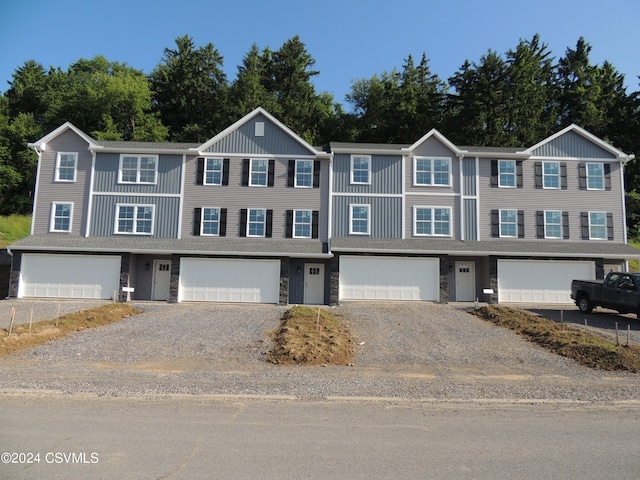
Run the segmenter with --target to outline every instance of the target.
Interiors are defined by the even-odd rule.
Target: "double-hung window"
[[[429,207],[422,207],[416,206],[414,209],[414,235],[419,236],[451,236],[451,208]]]
[[[295,160],[295,180],[294,187],[313,188],[314,162],[310,160]]]
[[[515,238],[518,236],[518,223],[517,210],[500,210],[500,214],[499,218],[500,224],[500,237],[504,237]]]
[[[589,238],[599,240],[607,240],[607,216],[605,212],[589,212]]]
[[[605,180],[604,163],[586,163],[587,189],[590,190],[605,190]]]
[[[201,236],[218,236],[220,233],[220,208],[202,208],[201,231]]]
[[[118,204],[116,207],[116,218],[115,233],[150,235],[153,234],[154,220],[154,215],[155,205],[132,205]]]
[[[368,235],[370,232],[370,205],[352,204],[350,207],[350,234],[363,235]]]
[[[204,166],[204,185],[222,185],[223,171],[223,159],[219,158],[206,158]]]
[[[158,161],[158,156],[142,156],[122,155],[120,159],[119,178],[120,183],[156,184]]]
[[[294,210],[293,215],[293,238],[311,238],[312,234],[312,210]]]
[[[508,188],[516,188],[516,162],[512,160],[498,160],[498,186]]]
[[[560,189],[561,185],[560,176],[561,175],[559,162],[543,162],[542,166],[543,186],[544,189]]]
[[[71,226],[73,210],[73,203],[62,203],[54,202],[52,206],[50,224],[50,232],[71,232]]]
[[[61,152],[57,154],[55,177],[55,180],[59,182],[75,182],[76,180],[78,153],[65,152]]]
[[[451,160],[448,158],[436,158],[414,157],[414,185],[419,186],[450,186],[451,168]]]
[[[371,156],[367,155],[351,155],[351,184],[371,184]]]
[[[562,211],[544,211],[544,232],[545,238],[554,238],[559,239],[563,238],[563,228]]]
[[[268,176],[268,160],[264,159],[250,159],[249,186],[267,186]]]
[[[248,209],[247,222],[247,237],[266,237],[266,209]]]

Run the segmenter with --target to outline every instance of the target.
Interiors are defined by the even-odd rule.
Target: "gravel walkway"
[[[144,313],[109,326],[83,332],[20,354],[0,359],[0,393],[15,389],[42,390],[115,396],[143,396],[176,394],[281,395],[309,399],[332,397],[376,397],[414,399],[476,401],[501,400],[537,400],[579,402],[606,404],[625,401],[640,401],[640,374],[595,371],[578,365],[572,361],[549,353],[519,338],[510,331],[498,328],[465,312],[463,306],[425,303],[351,303],[330,309],[345,319],[358,342],[355,366],[289,367],[268,364],[264,355],[272,344],[265,333],[277,327],[280,316],[287,306],[140,303]],[[5,315],[6,308],[57,310],[57,302],[0,301],[0,315]],[[94,306],[95,302],[61,302],[66,311]]]

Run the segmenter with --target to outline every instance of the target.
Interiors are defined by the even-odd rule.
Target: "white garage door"
[[[42,254],[23,254],[21,263],[18,293],[18,298],[27,297],[79,298],[96,299],[111,299],[115,291],[119,290],[121,256]]]
[[[340,256],[340,299],[351,300],[426,300],[435,301],[439,300],[439,259],[434,258],[365,257],[351,256]]]
[[[500,303],[572,303],[570,296],[570,284],[573,279],[583,279],[590,280],[595,279],[595,262],[583,261],[546,261],[524,260],[498,260],[498,295]]]
[[[203,259],[197,258],[181,258],[180,279],[178,301],[231,302],[278,303],[279,299],[280,267],[280,260]]]

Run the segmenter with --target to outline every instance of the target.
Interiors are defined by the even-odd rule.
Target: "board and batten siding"
[[[402,194],[402,157],[399,155],[371,155],[371,184],[351,184],[351,155],[347,154],[338,154],[334,156],[333,167],[333,191],[339,193],[364,194],[372,193],[375,194]]]
[[[460,212],[459,206],[460,202],[459,197],[449,196],[417,195],[407,195],[405,203],[405,238],[431,238],[424,236],[414,236],[414,207],[418,206],[435,208],[444,207],[451,209],[450,225],[451,237],[434,237],[437,238],[443,238],[460,239],[460,230],[459,226]]]
[[[612,153],[595,144],[574,131],[570,131],[542,145],[531,153],[535,156],[560,158],[564,157],[568,158],[595,159],[610,159],[617,158]]]
[[[242,186],[242,161],[250,156],[244,154],[240,156],[225,156],[229,160],[229,185],[197,185],[197,157],[188,157],[185,168],[185,177],[184,200],[181,238],[186,238],[193,235],[194,209],[204,207],[227,208],[227,220],[226,237],[239,237],[240,217],[240,209],[261,208],[273,210],[272,238],[286,238],[286,210],[306,210],[319,211],[318,228],[318,240],[328,242],[329,163],[329,160],[320,160],[320,177],[319,188],[300,188],[288,187],[288,164],[290,159],[274,157],[274,187]]]
[[[333,196],[333,203],[332,207],[333,223],[332,236],[337,237],[390,238],[402,238],[402,199],[398,197],[345,196]],[[370,235],[350,235],[349,230],[350,206],[355,204],[366,205],[370,205]]]
[[[88,149],[88,143],[69,129],[51,141],[41,155],[38,182],[38,189],[34,213],[33,234],[49,233],[52,202],[58,202],[73,203],[73,215],[70,233],[55,233],[59,235],[85,235],[87,212],[86,208],[91,174],[92,155]],[[75,182],[55,182],[55,172],[58,152],[73,153],[78,153],[77,169]]]
[[[121,155],[118,153],[98,153],[96,156],[93,192],[111,192],[129,194],[179,194],[181,190],[182,155],[158,155],[157,183],[152,185],[142,184],[118,183],[119,165]],[[130,156],[144,155],[136,153]]]
[[[93,199],[91,218],[91,236],[103,237],[116,236],[148,236],[156,238],[178,238],[178,222],[180,207],[180,197],[164,197],[117,195],[102,195],[96,194]],[[141,205],[155,205],[153,235],[125,234],[115,234],[116,204]]]
[[[523,188],[503,188],[491,187],[491,160],[481,158],[479,172],[480,208],[479,221],[481,240],[492,239],[491,222],[491,210],[510,209],[524,211],[525,231],[525,239],[532,240],[537,239],[536,212],[546,210],[567,211],[569,215],[569,240],[576,241],[582,240],[580,212],[593,211],[613,213],[614,241],[616,243],[624,243],[623,223],[624,219],[621,194],[622,190],[619,162],[611,162],[611,190],[580,190],[579,185],[579,161],[567,160],[567,189],[543,189],[535,188],[534,160],[523,160]]]

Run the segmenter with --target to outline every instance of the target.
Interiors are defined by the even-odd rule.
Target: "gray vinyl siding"
[[[414,206],[429,207],[447,207],[451,209],[450,227],[451,231],[451,237],[445,237],[435,236],[432,238],[443,238],[460,239],[459,219],[460,219],[459,197],[449,196],[438,196],[426,195],[422,196],[418,195],[407,195],[405,205],[405,238],[431,238],[423,236],[414,236]]]
[[[152,185],[142,184],[118,184],[119,164],[121,155],[117,153],[97,153],[96,160],[94,183],[94,192],[111,192],[135,194],[143,193],[146,194],[179,194],[181,185],[182,155],[159,155],[158,160],[157,183]]]
[[[277,153],[283,155],[308,155],[313,154],[305,146],[296,140],[279,126],[275,124],[263,115],[257,115],[256,117],[235,129],[212,145],[207,150],[206,152],[231,154],[241,152],[248,155],[267,154],[267,155]],[[255,136],[255,122],[264,122],[264,136]]]
[[[227,220],[226,237],[239,237],[240,209],[261,208],[273,210],[272,238],[286,238],[286,210],[315,210],[319,212],[318,227],[318,240],[328,242],[329,160],[320,160],[320,188],[295,188],[287,186],[289,159],[275,158],[274,179],[274,187],[260,187],[242,186],[242,161],[247,155],[230,157],[229,168],[229,186],[197,185],[197,157],[188,158],[185,168],[185,178],[184,201],[181,239],[193,236],[194,208],[209,207],[227,208]]]
[[[179,197],[160,197],[117,195],[94,195],[91,218],[91,236],[131,236],[126,234],[114,234],[115,226],[116,204],[145,205],[155,205],[154,217],[154,233],[150,237],[161,238],[177,238],[180,201]]]
[[[474,196],[477,194],[476,177],[477,174],[476,169],[476,158],[464,158],[462,162],[462,174],[463,196]]]
[[[532,152],[533,156],[553,157],[584,158],[590,158],[607,159],[616,158],[613,154],[590,141],[572,130],[568,132],[541,146]]]
[[[332,235],[335,237],[392,238],[402,238],[402,227],[401,223],[402,215],[402,203],[401,198],[391,197],[345,196],[333,196],[333,226]],[[350,205],[357,204],[370,205],[370,235],[349,235],[349,227]]]
[[[462,227],[464,230],[464,240],[478,240],[477,235],[478,235],[477,230],[478,221],[477,214],[477,200],[474,198],[465,198],[463,201],[464,215]]]
[[[334,156],[333,173],[333,191],[340,193],[365,194],[367,193],[384,194],[402,194],[402,156],[397,156],[371,155],[371,183],[366,185],[360,184],[351,184],[351,156],[348,154],[338,154]]]
[[[58,235],[84,235],[86,227],[86,221],[87,213],[86,209],[91,172],[92,156],[88,149],[88,144],[72,130],[67,130],[49,143],[42,153],[40,163],[40,174],[38,178],[38,190],[34,215],[34,234],[43,234],[49,232],[52,202],[58,202],[73,203],[72,229],[70,233],[54,233]],[[78,152],[78,160],[75,182],[55,182],[55,175],[56,161],[58,152]]]
[[[525,240],[537,240],[536,221],[536,211],[552,210],[569,212],[569,240],[574,241],[582,240],[580,217],[580,212],[593,211],[613,213],[614,243],[624,243],[624,219],[622,203],[622,188],[620,174],[620,164],[616,162],[611,163],[611,191],[580,190],[579,183],[578,161],[567,160],[567,190],[535,189],[534,160],[524,160],[523,165],[523,188],[491,188],[491,160],[481,158],[479,176],[480,198],[480,216],[479,221],[481,240],[491,239],[491,210],[511,209],[524,211],[525,231]]]

